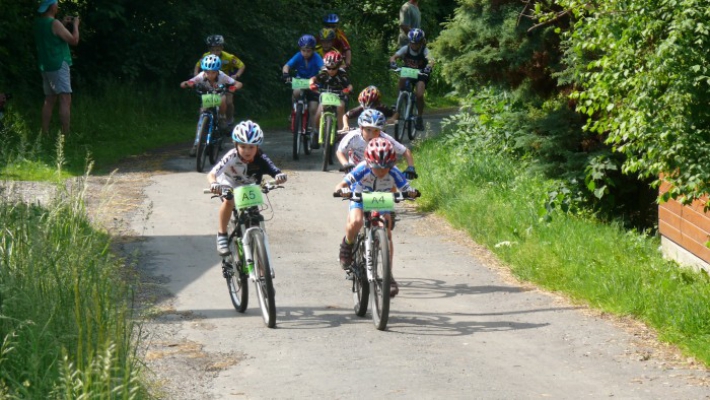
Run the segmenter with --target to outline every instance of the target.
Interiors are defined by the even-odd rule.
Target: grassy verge
[[[516,276],[550,290],[567,294],[573,299],[602,310],[621,315],[629,315],[644,321],[657,330],[662,340],[676,344],[687,353],[710,365],[710,309],[706,306],[710,295],[710,286],[706,275],[679,268],[675,263],[664,260],[660,254],[658,238],[624,230],[613,224],[603,224],[581,211],[564,213],[556,209],[546,211],[546,204],[559,186],[527,171],[526,165],[519,161],[472,150],[461,144],[443,137],[427,141],[414,149],[420,179],[416,182],[424,197],[419,203],[425,209],[440,212],[456,227],[466,230],[474,240],[488,247],[509,265]]]
[[[0,234],[0,398],[46,399],[51,398],[146,398],[146,393],[140,380],[141,367],[135,353],[134,327],[129,286],[124,281],[121,262],[110,254],[108,235],[91,227],[85,211],[80,186],[73,192],[57,189],[57,200],[48,208],[12,202],[3,195],[0,201],[0,219],[4,222]]]

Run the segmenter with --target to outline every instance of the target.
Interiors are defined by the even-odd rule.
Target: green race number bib
[[[308,79],[297,78],[293,78],[291,82],[292,89],[309,89],[310,85],[310,80]]]
[[[404,78],[408,78],[417,79],[419,74],[419,70],[417,69],[412,68],[402,67],[400,71],[400,77]]]
[[[219,106],[221,103],[221,96],[217,94],[211,93],[207,94],[203,94],[202,97],[202,107],[205,108],[210,108]]]
[[[339,106],[341,103],[339,95],[338,95],[334,93],[327,93],[327,92],[321,94],[320,99],[321,104],[325,106]]]
[[[249,207],[262,205],[264,202],[260,186],[253,184],[238,187],[233,190],[235,205],[237,209],[249,208]]]
[[[394,197],[393,193],[383,192],[374,192],[372,193],[362,193],[362,202],[364,211],[394,211]]]

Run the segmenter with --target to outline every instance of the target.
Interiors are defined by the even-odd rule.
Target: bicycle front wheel
[[[324,143],[323,160],[322,170],[326,172],[331,161],[331,150],[332,146],[331,141],[332,130],[334,126],[333,123],[333,117],[331,113],[329,113],[321,117],[325,119],[323,125],[324,138],[323,139]]]
[[[390,267],[389,246],[387,234],[384,228],[374,228],[372,248],[373,272],[373,280],[370,284],[370,295],[372,306],[371,306],[373,322],[378,330],[382,330],[386,329],[389,315],[390,303],[390,288],[391,274]]]
[[[409,140],[412,141],[416,138],[417,130],[415,126],[415,122],[418,117],[418,111],[416,105],[416,99],[414,95],[411,95],[409,99],[409,110],[408,114],[409,116],[409,121],[407,127],[407,132]]]
[[[356,315],[361,317],[365,315],[368,307],[370,288],[367,278],[366,269],[365,254],[364,241],[358,238],[357,245],[354,256],[355,261],[351,272],[352,276],[353,307]]]
[[[276,318],[275,295],[271,273],[270,261],[267,256],[263,235],[263,231],[254,231],[252,234],[252,243],[254,267],[257,280],[255,281],[256,289],[256,293],[259,301],[263,319],[266,326],[270,328],[274,328],[276,324]]]
[[[398,114],[398,118],[395,122],[394,127],[394,137],[396,141],[400,142],[404,136],[405,123],[406,119],[407,103],[404,93],[400,93],[399,97],[398,97],[395,110]]]
[[[219,136],[216,139],[212,138],[212,143],[208,144],[209,149],[208,151],[210,163],[211,165],[215,165],[217,161],[219,153],[221,150],[222,146],[221,144],[223,140],[219,131],[214,133]]]
[[[293,160],[298,160],[299,156],[303,125],[302,127],[303,120],[302,116],[303,110],[303,103],[297,103],[296,110],[293,118],[295,119],[293,126],[293,137],[292,156]]]
[[[196,153],[196,172],[203,172],[206,160],[207,150],[208,145],[207,143],[207,139],[209,127],[209,116],[205,115],[201,115],[200,119],[198,122],[197,129],[198,145]]]

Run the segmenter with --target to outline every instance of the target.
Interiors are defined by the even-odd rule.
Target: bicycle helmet
[[[323,56],[323,61],[324,65],[326,68],[330,68],[339,67],[342,62],[342,57],[340,53],[335,51],[330,51]]]
[[[371,108],[379,102],[381,94],[377,87],[371,85],[362,90],[358,97],[358,101],[360,105],[364,108]]]
[[[264,135],[262,130],[259,125],[255,123],[250,120],[246,120],[241,122],[234,127],[232,134],[232,138],[234,142],[244,144],[249,144],[260,145],[263,143]]]
[[[376,138],[369,141],[365,153],[365,159],[369,167],[375,169],[391,168],[396,164],[396,155],[392,143],[384,138]]]
[[[414,44],[422,42],[425,38],[425,34],[424,31],[418,28],[414,28],[409,31],[408,34],[409,41]]]
[[[211,47],[214,46],[223,46],[225,42],[223,36],[221,35],[211,35],[206,38],[206,44]]]
[[[320,35],[321,41],[331,41],[335,39],[336,35],[335,30],[331,28],[324,28],[320,31]]]
[[[339,23],[339,18],[337,14],[333,13],[326,15],[323,20],[323,23],[326,24],[335,24]]]
[[[205,71],[220,71],[222,63],[220,57],[212,54],[209,54],[202,59],[201,64],[201,69]]]
[[[298,42],[298,46],[301,48],[315,48],[316,44],[316,40],[315,37],[309,34],[305,34],[300,38]]]
[[[358,125],[361,127],[373,127],[382,130],[384,127],[386,119],[383,113],[375,109],[365,109],[358,118]]]

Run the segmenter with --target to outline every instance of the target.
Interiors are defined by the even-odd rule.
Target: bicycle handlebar
[[[284,188],[284,186],[277,184],[275,180],[272,180],[261,183],[261,189],[262,193],[268,193],[273,190],[280,188]],[[213,194],[212,198],[219,197],[224,197],[230,191],[234,189],[227,186],[221,186],[222,192],[221,194],[215,194],[208,188],[203,188],[203,194]]]
[[[333,197],[338,198],[343,198],[343,200],[351,200],[357,202],[362,202],[362,192],[354,192],[348,191],[344,192],[341,190],[333,192]],[[413,200],[421,196],[421,192],[414,188],[415,196],[410,196],[409,192],[393,192],[395,204],[407,200]]]

